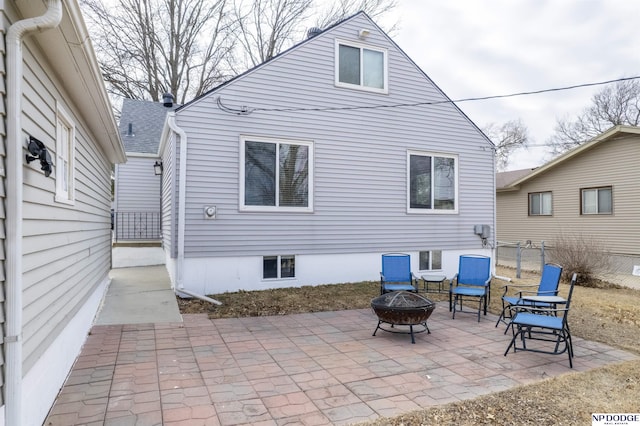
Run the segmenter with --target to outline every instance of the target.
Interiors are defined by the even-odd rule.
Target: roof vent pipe
[[[169,108],[173,106],[173,104],[174,96],[170,93],[167,93],[163,94],[163,106]]]
[[[307,39],[314,37],[322,32],[322,29],[317,27],[313,27],[307,30]]]

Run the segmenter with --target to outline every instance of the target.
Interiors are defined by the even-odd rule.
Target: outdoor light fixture
[[[29,154],[26,155],[26,160],[28,164],[37,159],[41,160],[40,161],[41,168],[44,172],[46,177],[49,177],[52,171],[52,166],[53,166],[50,155],[45,146],[44,143],[35,138],[31,136],[29,138],[28,148]]]
[[[154,172],[156,176],[162,175],[163,171],[163,163],[160,161],[156,161],[154,165]]]
[[[366,29],[362,29],[358,31],[358,37],[363,40],[367,38],[370,34],[370,30]]]

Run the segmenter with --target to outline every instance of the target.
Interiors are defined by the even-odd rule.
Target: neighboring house
[[[124,99],[121,114],[119,126],[120,135],[124,145],[127,157],[127,164],[117,164],[115,170],[114,211],[114,238],[116,242],[149,241],[160,241],[160,227],[161,223],[160,206],[160,195],[161,175],[157,174],[154,166],[159,160],[157,153],[166,113],[175,109],[171,95],[166,95],[162,103],[143,100]]]
[[[0,274],[2,334],[2,388],[0,394],[0,425],[41,425],[84,343],[109,282],[111,246],[110,214],[111,192],[111,172],[114,163],[126,161],[110,104],[77,0],[35,1],[5,1],[0,12],[0,106],[0,133],[2,140],[0,152],[1,209],[0,222]],[[31,162],[27,154],[39,157]]]
[[[640,219],[640,167],[640,127],[616,126],[588,142],[533,170],[499,173],[497,177],[497,239],[502,242],[519,242],[523,244],[528,240],[538,244],[543,241],[551,247],[559,234],[570,237],[583,235],[598,242],[605,250],[610,251],[616,261],[626,263],[623,268],[626,273],[631,273],[632,264],[640,264]]]
[[[231,291],[379,279],[382,253],[403,251],[412,255],[412,269],[416,274],[439,271],[451,277],[457,272],[459,254],[472,253],[491,255],[491,230],[494,225],[495,179],[493,145],[485,136],[366,14],[361,12],[321,32],[312,32],[305,41],[168,114],[159,153],[164,164],[163,191],[163,239],[169,272],[175,288],[199,295]]]

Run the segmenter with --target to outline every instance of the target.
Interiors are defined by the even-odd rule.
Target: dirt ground
[[[640,412],[640,361],[631,361],[585,372],[572,372],[541,382],[483,396],[475,399],[444,405],[391,418],[384,418],[363,424],[376,426],[389,425],[515,425],[544,424],[563,425],[591,424],[590,413]],[[358,283],[219,294],[211,296],[224,304],[219,307],[197,300],[178,299],[181,313],[208,313],[210,318],[280,315],[296,313],[365,308],[369,307],[370,300],[379,294],[379,282]],[[640,291],[621,287],[608,283],[598,282],[593,287],[575,286],[569,319],[572,335],[640,354]],[[523,271],[521,279],[515,279],[515,270],[499,266],[495,275],[513,278],[511,284],[495,278],[492,283],[491,312],[498,314],[501,309],[502,285],[536,284],[540,281],[537,273]],[[560,295],[567,295],[568,284],[561,284]],[[447,295],[429,295],[434,300],[445,300]]]

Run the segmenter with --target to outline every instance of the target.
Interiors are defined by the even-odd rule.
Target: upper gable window
[[[383,49],[357,44],[336,41],[336,71],[335,82],[336,86],[343,87],[356,88],[381,93],[387,93],[387,51]]]
[[[75,170],[74,166],[75,154],[75,126],[69,115],[58,105],[57,113],[56,132],[56,164],[55,168],[56,184],[56,190],[55,201],[70,204],[74,204],[74,190]]]
[[[312,212],[313,158],[312,142],[289,141],[267,138],[241,137],[241,164],[240,209],[244,211],[277,211]]]

